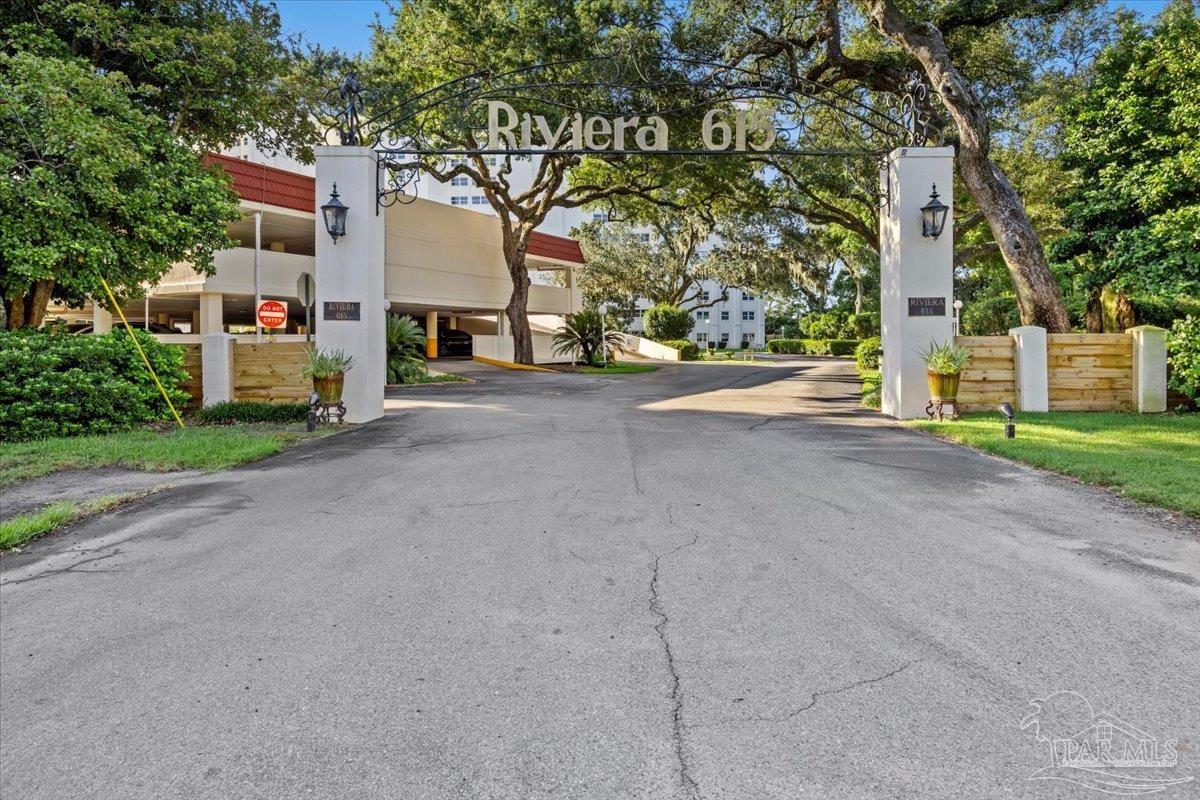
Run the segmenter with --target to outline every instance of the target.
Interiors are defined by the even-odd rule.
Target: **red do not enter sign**
[[[286,302],[272,300],[264,300],[258,305],[256,314],[258,322],[262,327],[270,329],[279,328],[286,325],[288,315]]]

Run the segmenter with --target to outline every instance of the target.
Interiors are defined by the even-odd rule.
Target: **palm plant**
[[[406,315],[388,314],[386,319],[385,334],[387,352],[386,361],[387,383],[402,383],[426,372],[425,353],[426,334],[414,319]]]
[[[931,341],[930,347],[926,350],[919,352],[930,372],[940,375],[956,375],[960,373],[971,357],[971,352],[950,342],[939,344]]]
[[[565,316],[563,327],[553,335],[553,352],[557,355],[578,352],[585,363],[592,365],[596,363],[603,347],[608,359],[612,360],[616,352],[622,351],[624,340],[621,332],[607,327],[601,314],[595,310],[585,310]]]
[[[304,376],[319,379],[330,379],[342,374],[351,368],[354,358],[339,349],[326,349],[311,347],[306,350],[307,362],[301,371]]]

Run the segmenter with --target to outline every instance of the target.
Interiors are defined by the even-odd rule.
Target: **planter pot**
[[[952,403],[956,405],[957,393],[961,377],[961,373],[946,375],[939,374],[932,371],[927,371],[927,377],[931,398],[934,402]]]
[[[320,398],[322,403],[336,404],[341,401],[344,383],[344,373],[340,372],[331,376],[322,378],[312,377],[313,388]]]

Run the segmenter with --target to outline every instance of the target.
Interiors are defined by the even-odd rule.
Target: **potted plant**
[[[920,354],[927,367],[927,377],[931,398],[927,413],[932,418],[935,407],[940,420],[942,405],[948,403],[954,406],[955,418],[958,414],[957,393],[961,378],[961,373],[971,356],[971,352],[950,342],[939,344],[931,341],[930,347]]]
[[[353,357],[345,354],[342,350],[323,349],[314,347],[307,350],[307,362],[302,373],[312,379],[314,389],[323,404],[340,404],[344,383],[344,373],[351,368]]]

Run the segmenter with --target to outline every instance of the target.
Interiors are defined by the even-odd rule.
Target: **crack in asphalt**
[[[111,569],[94,569],[86,570],[78,568],[87,564],[99,562],[120,554],[121,550],[117,548],[109,552],[80,560],[64,567],[48,570],[26,577],[0,582],[0,586],[6,586],[19,584],[67,573],[87,574],[108,573],[120,571]]]
[[[691,773],[685,750],[683,708],[684,701],[679,673],[676,667],[676,660],[667,631],[669,617],[663,607],[658,585],[662,560],[698,543],[699,534],[695,533],[691,541],[680,545],[665,553],[654,556],[651,566],[649,609],[659,619],[654,628],[662,646],[671,683],[670,697],[672,704],[672,736],[681,785],[689,800],[696,800],[700,796],[698,783]]]

